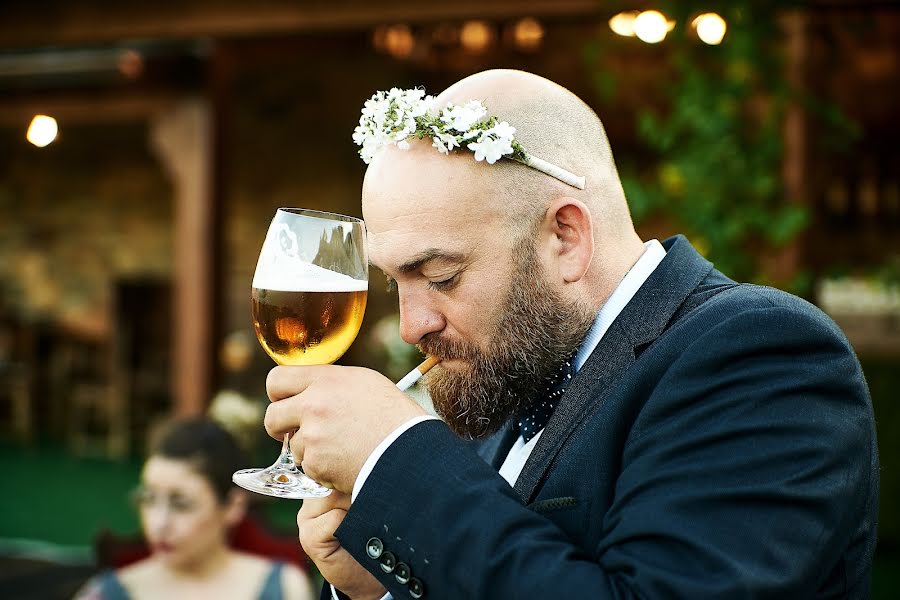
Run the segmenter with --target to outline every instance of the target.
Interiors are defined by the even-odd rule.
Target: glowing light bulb
[[[658,11],[651,10],[642,12],[635,17],[634,24],[634,33],[638,38],[647,43],[656,43],[660,42],[664,39],[671,28],[669,22],[663,14]]]
[[[519,49],[532,51],[539,48],[543,39],[545,32],[543,27],[540,22],[533,18],[527,17],[518,21],[515,25],[513,31],[513,37],[516,45]]]
[[[716,13],[704,13],[695,18],[692,22],[692,25],[696,31],[699,38],[705,43],[711,45],[717,45],[721,43],[727,30],[727,25],[724,19]]]
[[[472,20],[463,24],[460,33],[460,41],[463,47],[470,52],[477,53],[484,51],[490,46],[494,39],[494,31],[486,22],[478,20]]]
[[[32,120],[29,126],[26,134],[26,138],[29,142],[38,147],[45,147],[56,139],[58,132],[58,128],[57,121],[52,117],[44,115],[36,115]]]
[[[611,30],[618,35],[628,37],[635,37],[635,32],[634,23],[638,15],[640,14],[639,11],[625,11],[617,14],[610,19],[609,24]]]
[[[388,53],[394,57],[400,59],[408,58],[412,54],[415,44],[415,39],[409,27],[402,24],[389,26],[383,33],[383,44]]]

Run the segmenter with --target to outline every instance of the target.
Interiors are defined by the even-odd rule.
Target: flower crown
[[[487,108],[478,100],[472,100],[462,105],[449,104],[437,115],[432,112],[434,97],[417,88],[402,90],[393,87],[389,92],[377,91],[364,105],[359,122],[353,133],[353,141],[361,147],[359,153],[365,163],[369,164],[377,151],[384,146],[395,145],[404,150],[409,148],[409,139],[431,138],[433,147],[445,155],[455,149],[464,147],[474,152],[474,159],[492,164],[504,157],[517,161],[579,189],[585,189],[585,179],[528,153],[514,137],[516,129],[508,123],[488,114]]]

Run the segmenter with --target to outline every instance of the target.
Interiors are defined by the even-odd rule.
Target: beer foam
[[[343,292],[366,291],[368,287],[368,281],[355,279],[347,275],[297,260],[276,260],[265,264],[259,264],[253,279],[252,287],[266,290],[292,292]]]

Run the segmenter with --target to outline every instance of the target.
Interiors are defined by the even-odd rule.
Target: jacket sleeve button
[[[379,561],[382,571],[386,573],[390,573],[394,570],[397,563],[395,555],[391,551],[386,551],[381,554]]]
[[[366,551],[368,556],[373,559],[378,559],[382,555],[383,549],[383,543],[380,539],[376,537],[371,537],[368,541],[366,545]]]
[[[421,580],[415,577],[411,577],[408,583],[409,592],[412,598],[417,599],[422,598],[424,594],[424,586]]]
[[[406,584],[409,582],[411,575],[411,568],[406,563],[400,562],[396,564],[394,571],[396,581],[401,584]]]

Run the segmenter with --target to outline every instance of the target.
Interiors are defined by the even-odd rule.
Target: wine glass
[[[264,349],[278,365],[301,365],[330,364],[339,358],[354,341],[360,328],[367,300],[368,272],[364,224],[362,220],[345,215],[295,208],[279,208],[271,223],[260,254],[252,285],[251,305],[255,332]],[[235,484],[251,491],[272,496],[300,499],[324,497],[331,491],[304,474],[295,463],[289,445],[290,434],[285,434],[279,459],[267,469],[242,469],[233,474]]]

